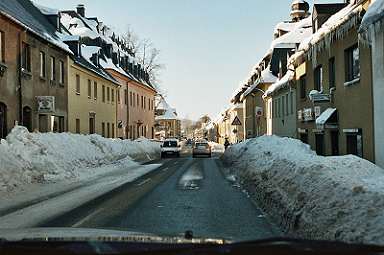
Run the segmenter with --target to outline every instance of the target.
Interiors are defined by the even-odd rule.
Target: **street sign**
[[[233,126],[241,126],[242,124],[239,118],[237,117],[239,116],[235,116],[235,117],[232,123]]]

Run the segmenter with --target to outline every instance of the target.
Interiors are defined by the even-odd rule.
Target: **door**
[[[339,154],[339,132],[337,131],[331,131],[331,146],[332,156],[338,156]]]
[[[324,135],[322,134],[316,134],[315,136],[316,148],[316,152],[319,156],[320,155],[324,156]]]
[[[308,134],[304,133],[302,134],[300,134],[300,139],[303,143],[308,144]]]
[[[7,134],[7,108],[5,104],[1,103],[0,104],[0,138],[6,138]]]
[[[32,132],[32,109],[30,107],[26,106],[23,109],[23,126],[27,128],[29,132]]]

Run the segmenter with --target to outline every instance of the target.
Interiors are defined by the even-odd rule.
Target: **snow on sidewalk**
[[[141,161],[146,161],[157,158],[160,152],[160,148],[159,143],[151,142],[146,139],[141,139],[134,141],[115,139],[107,139],[97,135],[81,135],[65,133],[29,133],[26,128],[19,126],[14,128],[5,140],[1,140],[0,145],[0,195],[5,196],[11,196],[15,193],[19,193],[29,185],[53,183],[58,183],[66,181],[73,182],[81,180],[85,180],[98,175],[107,174],[115,168],[111,167],[102,167],[121,161],[126,166],[135,164],[134,160]]]
[[[230,165],[231,173],[237,175],[250,194],[280,227],[286,232],[303,238],[316,239],[338,240],[350,242],[356,242],[384,244],[384,170],[368,161],[352,155],[333,157],[326,157],[318,156],[305,144],[295,139],[272,136],[263,136],[230,147],[223,156],[224,161]]]
[[[89,201],[91,201],[127,183],[132,182],[142,176],[159,167],[161,165],[155,164],[138,166],[133,171],[129,171],[125,168],[120,169],[119,173],[103,177],[96,180],[91,184],[82,186],[74,190],[44,201],[37,203],[1,217],[0,218],[0,229],[11,229],[35,227],[54,218],[69,212],[74,209],[75,209]]]

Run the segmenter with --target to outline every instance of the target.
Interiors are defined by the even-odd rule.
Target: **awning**
[[[323,125],[332,117],[334,113],[336,113],[337,108],[327,108],[323,113],[322,112],[318,118],[316,118],[316,125]]]

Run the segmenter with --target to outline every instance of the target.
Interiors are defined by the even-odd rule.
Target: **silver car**
[[[193,147],[193,151],[192,153],[194,158],[197,156],[206,156],[211,157],[211,148],[208,142],[196,142]]]

